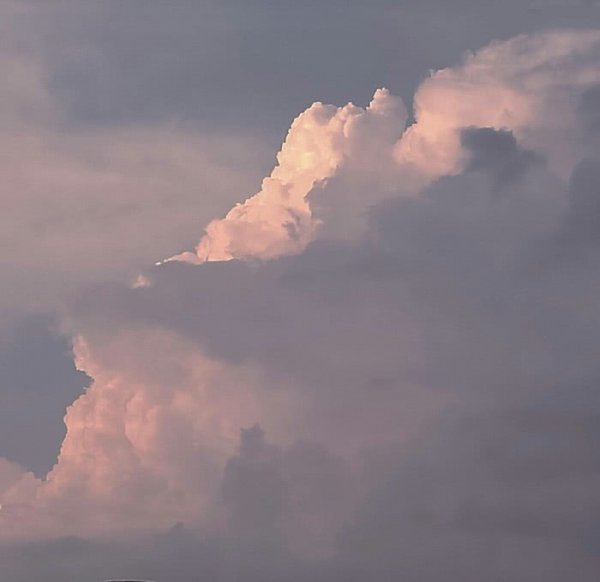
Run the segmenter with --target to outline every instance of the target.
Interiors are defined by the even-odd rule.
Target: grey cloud
[[[118,579],[146,579],[182,582],[192,579],[230,581],[242,579],[254,582],[279,579],[324,581],[343,578],[349,567],[337,558],[326,560],[320,557],[307,560],[287,548],[291,538],[302,546],[317,546],[321,543],[320,532],[310,530],[311,522],[322,524],[324,519],[330,521],[332,527],[340,515],[340,507],[346,501],[348,472],[342,461],[316,443],[298,443],[288,448],[274,446],[258,426],[242,430],[238,454],[231,458],[223,475],[222,500],[228,511],[227,531],[215,534],[180,523],[163,532],[118,542],[90,540],[72,537],[49,542],[32,543],[0,548],[3,571],[9,573],[12,580],[22,582]]]
[[[531,244],[552,244],[563,222],[583,241],[593,231],[596,165],[582,163],[575,172],[569,189],[556,181],[541,164],[533,164],[501,198],[494,195],[494,185],[480,171],[442,180],[419,199],[394,199],[373,208],[370,233],[361,242],[318,241],[300,255],[263,263],[228,262],[194,267],[169,263],[148,273],[154,285],[136,290],[114,287],[89,290],[74,316],[85,333],[104,333],[116,325],[157,325],[176,330],[222,359],[257,362],[272,374],[273,391],[292,379],[307,406],[300,420],[322,449],[292,461],[292,450],[271,444],[257,427],[243,433],[239,454],[230,460],[222,486],[230,517],[230,547],[236,547],[236,568],[256,567],[266,579],[294,569],[309,579],[397,579],[399,572],[408,580],[466,579],[562,581],[570,571],[579,580],[595,580],[599,565],[595,539],[600,509],[595,491],[600,475],[600,459],[596,451],[600,371],[595,353],[600,337],[597,303],[598,274],[591,263],[579,260],[580,250],[546,270],[531,261]],[[301,516],[324,512],[336,495],[349,495],[333,518],[337,532],[333,554],[311,567],[289,548],[290,539],[304,539],[294,522]],[[521,155],[510,134],[476,134],[475,167],[486,169],[493,150]],[[326,449],[357,437],[364,451],[350,460],[336,460]],[[426,399],[452,402],[442,414],[430,413]],[[294,492],[304,488],[308,505],[295,514]],[[265,555],[277,556],[274,562],[262,562]],[[304,484],[309,475],[317,479],[312,485]]]
[[[239,455],[229,461],[224,471],[223,488],[222,492],[224,503],[228,507],[230,516],[230,527],[233,534],[259,541],[264,536],[275,541],[283,534],[278,528],[285,507],[287,492],[286,484],[277,470],[278,451],[265,442],[264,434],[258,425],[249,429],[242,429]]]
[[[56,332],[54,323],[46,317],[32,316],[15,323],[10,331],[3,334],[3,340],[0,344],[0,456],[20,464],[43,476],[54,464],[65,433],[63,418],[65,409],[82,391],[89,381],[85,374],[76,370],[73,364],[70,345],[67,339]]]
[[[44,55],[50,70],[49,87],[66,109],[69,122],[78,125],[100,125],[178,119],[196,127],[211,128],[252,127],[257,130],[279,133],[296,114],[318,99],[336,102],[351,97],[360,101],[366,101],[377,86],[391,78],[380,65],[375,69],[372,64],[392,62],[396,50],[402,51],[401,43],[381,44],[378,33],[389,28],[379,11],[358,6],[340,11],[335,7],[321,6],[316,20],[313,10],[300,6],[278,9],[207,2],[176,2],[169,5],[132,2],[125,5],[110,3],[75,10],[58,5],[22,19],[24,29],[37,26],[38,18],[44,17],[47,40],[54,49]],[[370,38],[371,42],[355,44],[356,37]],[[79,50],[71,50],[74,42]]]
[[[73,582],[77,581],[94,582],[105,580],[145,579],[149,580],[183,582],[191,578],[204,581],[219,579],[221,573],[218,549],[214,542],[204,540],[180,525],[175,525],[171,530],[146,539],[119,543],[92,541],[79,538],[65,538],[53,542],[37,543],[9,548],[0,548],[0,558],[3,564],[3,572],[16,582]]]
[[[232,539],[237,539],[243,544],[258,545],[269,543],[274,546],[289,547],[317,554],[328,545],[343,519],[355,492],[351,482],[352,472],[344,459],[333,454],[323,445],[315,442],[299,442],[289,447],[279,447],[269,443],[263,430],[257,425],[251,428],[241,430],[239,454],[229,460],[224,472],[222,486],[222,496],[229,515],[228,532]]]
[[[597,85],[587,90],[581,95],[578,107],[579,120],[584,134],[588,140],[594,142],[600,132],[600,86]]]
[[[561,226],[555,240],[558,250],[558,259],[566,253],[570,256],[594,260],[598,255],[598,244],[600,240],[600,170],[599,159],[589,159],[580,162],[574,170],[570,179],[568,206]]]
[[[540,3],[541,10],[531,14],[522,2],[427,1],[333,2],[310,3],[274,2],[190,2],[182,0],[168,4],[139,2],[90,4],[54,3],[32,3],[30,10],[10,14],[9,33],[14,42],[46,63],[48,87],[66,109],[66,124],[98,126],[152,122],[175,119],[200,128],[248,127],[268,133],[276,143],[291,118],[316,99],[340,104],[349,100],[364,104],[377,86],[385,86],[409,102],[425,71],[452,65],[456,55],[488,42],[490,38],[504,38],[526,31],[569,26],[592,26],[600,21],[598,10],[577,4],[561,9],[551,0]]]
[[[254,360],[283,376],[296,378],[328,400],[318,384],[325,378],[331,391],[368,398],[368,387],[389,385],[382,393],[393,399],[401,385],[414,382],[449,390],[516,390],[536,372],[544,375],[536,381],[553,381],[557,374],[570,378],[593,371],[595,364],[578,353],[573,342],[558,330],[589,329],[588,342],[599,335],[586,311],[575,308],[571,298],[587,296],[595,286],[595,275],[584,266],[575,266],[579,288],[565,285],[559,274],[540,272],[529,262],[531,245],[553,237],[563,215],[560,189],[541,167],[502,200],[495,200],[488,181],[475,174],[444,180],[421,200],[393,200],[375,209],[371,242],[356,245],[322,241],[311,245],[303,255],[255,265],[236,262],[209,264],[196,268],[171,263],[152,271],[153,287],[133,290],[115,287],[92,290],[81,299],[79,328],[86,330],[86,318],[95,312],[107,323],[89,322],[92,328],[124,321],[139,324],[148,321],[177,330],[196,341],[216,357],[237,361]],[[424,352],[436,365],[416,365]],[[335,364],[348,353],[354,354],[343,366]],[[402,335],[413,338],[398,348]],[[331,397],[331,406],[341,406],[337,397]],[[346,403],[351,410],[357,403],[349,399]]]
[[[469,157],[466,170],[485,172],[489,174],[497,190],[501,190],[510,183],[518,179],[534,164],[540,162],[541,158],[532,152],[524,149],[519,146],[513,134],[509,131],[490,128],[465,128],[461,133],[461,145],[468,151]]]

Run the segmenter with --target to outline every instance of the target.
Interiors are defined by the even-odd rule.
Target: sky
[[[161,1],[1,0],[0,5],[0,203],[0,577],[11,582],[86,582],[136,578],[164,582],[397,582],[531,582],[596,581],[600,575],[600,364],[600,3],[593,0],[185,0]]]

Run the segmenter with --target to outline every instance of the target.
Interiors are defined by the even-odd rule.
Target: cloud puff
[[[577,101],[582,91],[598,83],[597,57],[600,50],[600,34],[596,31],[568,31],[520,36],[505,42],[496,42],[482,50],[467,56],[462,67],[445,69],[435,73],[420,86],[415,96],[415,124],[409,128],[397,146],[396,154],[399,162],[414,164],[426,175],[438,176],[455,174],[461,170],[460,137],[458,130],[470,126],[512,131],[521,143],[547,155],[552,169],[567,177],[579,153],[566,138],[567,129],[573,126]]]
[[[206,515],[208,501],[218,483],[225,460],[234,449],[240,427],[253,423],[262,414],[257,407],[264,398],[259,373],[250,365],[230,366],[210,359],[178,338],[157,330],[147,329],[119,333],[100,349],[92,349],[86,340],[78,339],[74,347],[76,365],[94,377],[91,387],[67,409],[65,420],[67,431],[56,465],[48,474],[33,499],[22,505],[22,522],[8,537],[19,537],[20,530],[36,537],[114,532],[116,527],[122,532],[169,525],[176,521]],[[135,352],[129,348],[136,344],[140,347]],[[148,512],[148,503],[155,508]]]
[[[381,150],[382,144],[393,141],[403,130],[408,115],[401,101],[384,90],[378,90],[368,108],[364,109],[349,104],[341,108],[315,103],[294,121],[277,159],[278,164],[270,176],[263,181],[261,191],[241,204],[237,205],[222,219],[210,223],[194,254],[188,253],[171,258],[196,263],[244,258],[270,259],[285,254],[300,252],[314,239],[320,221],[313,216],[309,204],[309,197],[313,189],[335,175],[343,165],[355,163],[366,156],[385,155]]]

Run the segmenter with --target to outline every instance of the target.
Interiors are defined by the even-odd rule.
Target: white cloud
[[[309,197],[314,189],[322,185],[345,165],[361,165],[377,156],[385,156],[380,150],[382,144],[390,144],[403,130],[407,115],[401,100],[383,89],[376,92],[370,105],[365,109],[349,104],[341,108],[315,103],[294,121],[277,159],[278,164],[269,177],[265,178],[260,192],[230,210],[224,218],[210,223],[194,254],[186,252],[171,259],[197,263],[244,258],[270,259],[282,255],[300,252],[316,237],[320,224],[311,211]]]

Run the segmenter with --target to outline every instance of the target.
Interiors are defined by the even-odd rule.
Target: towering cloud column
[[[364,153],[365,148],[397,139],[405,127],[407,116],[406,109],[400,99],[389,94],[387,90],[379,89],[367,109],[350,104],[340,108],[316,102],[293,122],[277,159],[278,163],[271,175],[263,180],[261,191],[230,210],[224,218],[210,222],[194,254],[187,252],[170,259],[198,263],[235,259],[254,258],[267,260],[281,255],[301,252],[316,235],[320,220],[313,215],[309,201],[311,190],[336,174],[341,167],[357,161]]]

